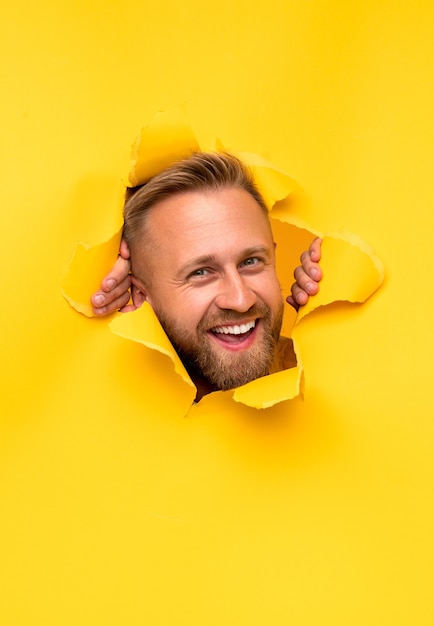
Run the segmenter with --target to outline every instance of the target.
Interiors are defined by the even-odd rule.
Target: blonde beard
[[[197,332],[194,336],[180,327],[176,320],[169,320],[166,316],[156,313],[162,326],[190,375],[196,373],[218,390],[228,390],[238,387],[258,378],[269,374],[277,344],[279,340],[283,314],[283,299],[281,305],[274,316],[268,306],[264,304],[257,304],[249,311],[241,315],[232,311],[225,311],[217,318],[204,318],[198,325]],[[208,334],[208,329],[228,321],[233,323],[247,317],[260,318],[263,325],[263,337],[259,339],[247,350],[235,352],[225,351],[214,346]]]

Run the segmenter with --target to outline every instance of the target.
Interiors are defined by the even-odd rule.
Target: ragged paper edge
[[[303,375],[303,369],[299,355],[297,354],[297,367],[270,375],[253,381],[236,389],[233,395],[234,400],[247,406],[260,409],[268,408],[276,404],[299,396],[302,387]],[[300,190],[298,184],[287,174],[281,171],[259,155],[248,153],[235,154],[246,164],[253,174],[255,182],[272,216],[272,209],[275,204],[287,198],[293,193]],[[125,331],[122,320],[116,318],[110,325],[112,331],[119,335],[141,343],[151,349],[159,350],[170,358],[175,366],[175,370],[180,374],[182,379],[190,384],[195,388],[193,384],[175,351],[168,340],[165,348],[161,348],[157,341],[151,341],[143,335],[140,340],[133,330]],[[223,153],[225,149],[221,141],[216,140],[216,150]],[[152,323],[158,322],[155,316]]]
[[[158,112],[142,130],[133,145],[131,155],[131,167],[125,186],[132,187],[142,184],[174,163],[185,158],[201,149],[199,143],[192,130],[185,109],[181,108],[175,110]]]
[[[196,394],[196,388],[186,370],[161,326],[159,321],[150,305],[145,302],[140,308],[127,314],[119,314],[110,321],[108,325],[111,331],[115,334],[126,339],[139,343],[152,350],[155,350],[167,356],[171,361],[176,372],[186,384],[192,388],[192,394],[191,403],[194,399]]]
[[[260,155],[249,152],[241,152],[231,151],[232,154],[239,158],[244,165],[246,165],[252,174],[256,185],[270,213],[275,205],[282,200],[286,199],[292,194],[297,191],[302,191],[297,182],[285,172],[278,168]],[[225,152],[226,148],[220,139],[216,139],[216,150],[219,152]]]
[[[337,302],[363,303],[380,287],[384,279],[384,268],[382,263],[369,245],[358,236],[352,233],[329,233],[324,235],[321,247],[321,259],[320,263],[324,278],[320,282],[318,294],[310,298],[307,304],[300,308],[296,320],[296,325],[308,315],[318,308]]]
[[[237,388],[232,395],[235,401],[256,409],[267,409],[279,403],[293,399],[303,394],[304,384],[304,370],[297,344],[293,341],[294,348],[297,359],[297,366],[291,369],[285,370],[257,379]]]
[[[62,283],[61,290],[64,297],[75,310],[89,317],[94,316],[90,300],[91,295],[99,289],[101,280],[111,269],[118,255],[122,232],[121,228],[117,233],[105,242],[92,246],[83,241],[77,243]]]
[[[341,300],[363,302],[379,287],[383,278],[382,264],[365,243],[355,235],[329,234],[324,237],[321,264],[324,275],[319,294],[310,298],[308,304],[299,309],[296,324],[316,308]],[[141,184],[160,171],[175,162],[201,149],[183,109],[158,113],[142,131],[132,148],[131,167],[126,186],[134,186]],[[99,282],[112,266],[117,255],[121,234],[121,230],[107,241],[92,247],[85,244],[79,244],[62,287],[63,295],[76,310],[88,316],[93,316],[89,298],[99,287]],[[301,188],[292,178],[258,155],[240,152],[238,156],[250,169],[270,212],[270,217],[308,231],[317,236],[321,234],[305,222],[293,209],[294,203],[290,199],[301,193]],[[152,315],[145,304],[146,309],[116,316],[109,325],[112,332],[127,339],[140,343],[149,349],[159,351],[170,359],[178,375],[192,390],[192,402],[195,395],[195,387],[179,358],[152,311]],[[233,394],[233,400],[255,408],[267,408],[300,395],[303,388],[303,368],[300,355],[297,349],[297,367],[270,375],[253,381],[235,390]],[[353,262],[347,266],[346,276],[337,270],[344,260]],[[217,151],[224,151],[223,144],[216,139]],[[349,246],[357,249],[356,262]],[[368,279],[364,276],[369,265]],[[141,314],[140,324],[136,323]]]

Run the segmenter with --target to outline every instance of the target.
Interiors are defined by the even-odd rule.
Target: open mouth
[[[249,340],[255,332],[259,320],[253,320],[240,324],[235,324],[218,326],[211,328],[209,332],[222,344],[230,346],[240,346],[246,342],[250,344]]]

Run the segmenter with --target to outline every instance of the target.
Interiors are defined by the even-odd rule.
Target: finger
[[[307,303],[309,298],[309,294],[296,283],[294,283],[291,288],[291,296],[289,296],[296,304],[297,306],[301,306]]]
[[[297,282],[292,286],[291,290],[296,289],[298,295],[299,293],[299,289],[303,291],[310,296],[310,295],[314,295],[318,292],[319,288],[317,281],[311,279],[310,275],[305,271],[303,267],[299,266],[294,272],[294,276]]]
[[[292,295],[288,296],[287,295],[286,302],[292,306],[297,312],[299,308],[299,304],[296,301]]]
[[[101,290],[92,295],[91,302],[94,308],[100,310],[104,308],[107,313],[120,307],[113,308],[113,304],[118,302],[121,297],[124,301],[127,298],[125,302],[120,306],[122,306],[128,302],[130,298],[130,294],[131,278],[128,274],[127,277],[116,287],[109,292],[105,292]]]
[[[118,298],[106,305],[99,307],[93,306],[93,311],[94,315],[99,316],[104,316],[119,310],[126,306],[129,302],[130,296],[129,292],[124,293]]]
[[[131,267],[129,259],[126,259],[119,255],[113,267],[107,275],[103,279],[101,285],[102,290],[107,293],[111,291],[121,284],[129,274]]]
[[[321,248],[322,240],[320,237],[316,237],[311,244],[309,250],[310,257],[313,262],[317,263],[320,261],[321,257]]]
[[[318,282],[322,279],[322,271],[320,267],[317,262],[312,261],[310,251],[306,251],[301,255],[300,259],[302,264],[297,270],[301,270],[307,277],[313,281]],[[295,277],[295,271],[294,274]]]

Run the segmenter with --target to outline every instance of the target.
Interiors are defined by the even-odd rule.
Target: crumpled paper
[[[321,265],[324,275],[318,294],[299,310],[295,325],[315,309],[337,301],[364,302],[383,282],[383,268],[380,261],[366,243],[352,233],[322,234],[304,222],[301,216],[297,214],[297,203],[292,201],[301,190],[292,178],[257,154],[231,151],[252,170],[255,181],[268,207],[273,230],[291,225],[290,233],[302,231],[323,237],[321,252]],[[147,126],[143,128],[132,149],[131,167],[125,183],[128,187],[137,186],[175,162],[195,152],[208,149],[200,145],[192,130],[184,109],[157,113]],[[117,214],[113,222],[119,226],[113,236],[99,242],[82,242],[78,243],[62,285],[62,293],[73,308],[87,316],[93,316],[89,298],[99,287],[100,281],[112,266],[117,256],[122,232],[122,201],[118,203]],[[178,356],[161,327],[151,307],[146,304],[132,313],[112,315],[107,322],[112,332],[129,340],[141,343],[146,349],[158,351],[167,356],[167,367],[173,366],[179,376],[180,383],[190,387],[192,404],[196,394],[196,389]],[[233,399],[248,406],[263,409],[299,396],[303,390],[302,346],[294,345],[297,357],[297,367],[266,376],[233,390]],[[284,267],[279,276],[284,289],[289,289],[293,267]],[[222,151],[225,147],[216,139],[215,150]],[[284,246],[291,247],[292,241],[287,241]]]

